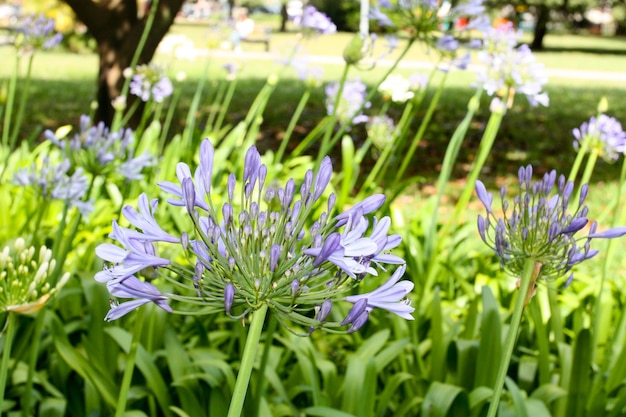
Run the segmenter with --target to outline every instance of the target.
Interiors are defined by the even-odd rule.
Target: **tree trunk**
[[[534,37],[530,47],[535,51],[543,49],[543,41],[545,36],[547,32],[547,24],[549,20],[550,10],[544,3],[537,5],[537,18],[534,31]]]
[[[95,3],[90,0],[65,0],[74,11],[79,19],[84,23],[97,42],[97,48],[100,61],[97,93],[98,109],[96,113],[96,119],[108,125],[112,122],[114,114],[112,101],[120,95],[124,83],[123,70],[130,65],[144,30],[148,16],[138,17],[137,0],[105,0]],[[154,21],[150,33],[139,57],[138,64],[145,64],[150,62],[158,45],[169,29],[184,0],[160,0]],[[139,120],[131,120],[130,124],[133,128]]]
[[[282,33],[285,33],[288,19],[289,18],[287,10],[287,5],[285,1],[281,6],[281,13],[280,11],[281,17],[280,30],[278,30]]]

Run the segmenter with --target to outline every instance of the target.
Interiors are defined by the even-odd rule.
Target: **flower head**
[[[485,65],[479,67],[477,75],[477,85],[484,89],[490,95],[496,95],[503,97],[511,92],[518,92],[526,96],[532,106],[540,104],[545,106],[549,105],[549,99],[542,86],[547,83],[547,78],[543,64],[537,62],[535,57],[527,44],[516,46],[522,32],[515,31],[511,25],[503,25],[497,28],[492,28],[485,32],[482,49],[478,54],[479,61]]]
[[[390,75],[378,86],[378,91],[383,95],[383,99],[398,103],[403,103],[413,98],[415,93],[412,90],[412,85],[410,80],[400,75]]]
[[[341,124],[357,124],[367,121],[368,117],[357,111],[362,108],[370,108],[370,103],[365,101],[367,89],[366,85],[358,79],[352,81],[348,81],[344,83],[339,100],[337,97],[341,88],[340,83],[336,82],[329,83],[326,87],[326,101],[327,113],[330,115],[334,113]]]
[[[71,160],[73,164],[83,169],[93,175],[105,175],[116,172],[120,173],[128,180],[134,180],[143,178],[142,172],[144,168],[155,165],[155,158],[147,153],[138,157],[134,157],[134,136],[131,129],[121,129],[116,132],[110,132],[103,122],[93,125],[89,116],[83,114],[80,119],[79,132],[69,139],[62,134],[58,136],[50,130],[44,131],[44,136],[54,144],[63,150],[67,158]]]
[[[153,63],[146,65],[138,65],[132,72],[132,78],[129,86],[131,94],[138,96],[142,101],[146,102],[152,100],[158,103],[162,102],[173,93],[173,87],[169,78],[165,76],[162,69]]]
[[[328,190],[332,173],[332,165],[329,157],[323,160],[317,172],[307,171],[300,186],[291,178],[281,185],[268,179],[268,170],[255,146],[250,147],[245,154],[242,177],[227,174],[225,189],[213,190],[213,169],[215,152],[210,141],[206,140],[201,143],[199,165],[194,172],[185,163],[179,163],[176,170],[178,183],[164,182],[159,184],[162,190],[174,196],[167,202],[187,213],[190,227],[179,236],[165,231],[156,220],[157,201],[140,195],[139,210],[127,206],[122,212],[133,228],[121,227],[114,222],[111,237],[124,247],[104,242],[95,252],[109,264],[95,276],[98,281],[107,282],[112,295],[134,300],[114,306],[108,318],[114,319],[145,303],[152,302],[164,309],[189,313],[223,312],[232,317],[242,317],[266,304],[284,326],[293,322],[307,329],[342,327],[346,324],[327,322],[332,303],[344,300],[366,277],[377,276],[383,265],[401,265],[405,260],[389,253],[400,244],[399,235],[389,235],[390,218],[370,219],[367,215],[382,205],[384,196],[372,196],[342,214],[333,217],[335,197]],[[175,283],[176,292],[162,294],[154,285],[142,285],[141,276],[151,280],[159,277]],[[169,258],[158,256],[159,246],[166,244],[179,255]],[[326,210],[318,209],[327,196]]]
[[[54,284],[52,275],[56,265],[56,260],[52,259],[52,251],[45,246],[41,247],[38,252],[33,246],[27,247],[23,238],[17,238],[12,247],[6,246],[0,253],[0,311],[4,312],[11,311],[23,314],[33,313],[41,309],[50,298],[60,291],[68,280],[70,275],[66,273]]]
[[[330,18],[323,13],[318,11],[313,5],[307,5],[304,9],[302,14],[294,18],[294,22],[296,25],[301,27],[305,34],[311,33],[318,34],[332,34],[337,31],[337,27],[330,19]]]
[[[48,158],[43,158],[40,164],[34,163],[29,167],[19,169],[13,178],[13,182],[18,185],[34,189],[36,193],[40,194],[43,199],[48,201],[57,200],[69,202],[70,205],[78,208],[81,213],[86,216],[93,210],[93,201],[84,201],[89,187],[89,182],[87,176],[83,174],[82,168],[78,168],[70,175],[71,164],[69,160],[65,159],[56,165],[52,164]]]
[[[574,148],[578,150],[584,142],[588,142],[588,149],[596,149],[601,157],[608,161],[616,161],[626,150],[626,133],[617,119],[601,113],[598,117],[591,117],[589,121],[582,124],[579,128],[575,128],[572,132],[575,138],[574,144]]]
[[[532,166],[520,167],[518,174],[519,191],[512,201],[507,200],[505,186],[500,190],[502,218],[498,218],[492,208],[492,196],[481,181],[476,181],[476,193],[486,209],[486,216],[478,215],[478,231],[483,241],[493,249],[500,259],[502,267],[515,276],[520,276],[526,259],[532,259],[541,266],[540,275],[544,279],[560,277],[569,272],[573,266],[594,256],[598,252],[590,248],[590,243],[593,238],[613,238],[626,234],[626,228],[620,227],[597,233],[597,222],[592,222],[587,235],[580,237],[575,235],[588,225],[588,208],[584,203],[588,190],[587,185],[582,185],[579,198],[573,195],[574,184],[562,175],[557,178],[556,170],[544,175],[541,181],[532,182]],[[569,206],[573,204],[575,208],[570,214]]]
[[[60,44],[63,35],[55,30],[55,23],[54,19],[49,19],[40,14],[37,16],[32,15],[24,18],[18,28],[18,35],[15,42],[17,48],[21,50],[33,51],[38,49],[45,50],[50,49]]]

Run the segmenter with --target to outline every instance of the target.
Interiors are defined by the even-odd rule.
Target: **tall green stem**
[[[226,115],[230,106],[231,101],[237,86],[237,77],[233,80],[229,81],[228,86],[224,100],[221,104],[219,114],[213,131],[219,132],[221,129]]]
[[[497,376],[492,399],[489,406],[487,417],[495,417],[497,413],[498,408],[510,362],[515,345],[524,309],[530,298],[530,294],[539,275],[540,269],[540,264],[535,262],[533,258],[528,258],[525,262],[522,273],[521,282],[518,292],[511,320],[507,334]]]
[[[394,182],[398,182],[402,179],[405,172],[422,138],[430,121],[440,99],[447,78],[448,72],[445,72],[442,77],[439,85],[430,103],[425,115],[420,124],[420,126],[407,152],[404,157],[399,170],[397,171]]]
[[[259,415],[261,402],[264,395],[267,382],[264,375],[269,359],[269,355],[271,350],[274,334],[277,328],[278,322],[273,316],[269,316],[268,325],[265,334],[264,347],[259,370],[259,377],[260,379],[257,385],[256,404],[253,411],[256,417],[260,416]]]
[[[576,205],[580,196],[580,191],[583,184],[588,184],[597,161],[598,155],[598,149],[594,147],[591,151],[589,155],[581,181],[579,183],[576,194],[575,193],[576,198],[569,200]]]
[[[31,75],[32,71],[32,66],[34,58],[34,53],[29,56],[26,74],[21,86],[21,95],[20,93],[18,112],[17,112],[15,121],[13,125],[9,148],[12,150],[14,147],[18,138],[21,124],[27,101]]]
[[[609,272],[609,267],[613,258],[614,252],[613,239],[608,239],[606,251],[606,255],[604,259],[600,283],[594,306],[592,341],[592,348],[596,359],[599,357],[597,352],[598,348],[598,343],[599,331],[603,317],[601,313],[601,301],[604,290],[605,282]],[[626,212],[622,203],[622,188],[626,181],[626,156],[622,161],[622,167],[616,195],[614,200],[615,204],[613,211],[613,217],[611,227],[616,227],[620,222],[621,218]],[[604,362],[608,364],[609,361]]]
[[[22,416],[27,417],[31,415],[31,396],[33,389],[33,381],[36,370],[36,364],[39,351],[40,342],[43,325],[44,311],[41,310],[36,313],[34,321],[34,330],[31,339],[27,378],[22,404]]]
[[[275,158],[275,163],[279,163],[281,161],[296,124],[300,117],[310,97],[311,93],[311,88],[307,87],[300,100],[295,110],[288,126],[283,137]]]
[[[435,203],[429,227],[427,233],[425,243],[425,259],[431,259],[435,248],[436,230],[437,226],[440,202],[444,194],[445,188],[448,183],[453,167],[459,153],[462,142],[465,137],[471,121],[478,108],[483,89],[479,89],[470,100],[468,106],[468,110],[464,118],[453,134],[446,151],[439,176],[437,182],[437,191]]]
[[[342,98],[344,88],[351,65],[347,64],[343,67],[343,71],[339,81],[339,85],[333,105],[333,110],[330,116],[330,122],[327,126],[321,144],[318,154],[315,166],[315,170],[317,170],[322,160],[328,151],[332,146],[330,143],[331,141],[331,136],[337,120],[337,111]]]
[[[2,144],[5,148],[9,145],[9,141],[11,126],[11,121],[12,111],[14,103],[18,76],[19,72],[20,57],[18,53],[15,60],[14,70],[9,83],[9,87],[7,95],[6,109],[5,110],[3,124],[2,140]],[[9,149],[9,155],[11,150]]]
[[[138,348],[144,320],[144,309],[140,308],[136,314],[136,321],[128,354],[122,382],[119,393],[116,409],[115,417],[121,417],[125,414],[126,408],[126,404],[135,366],[136,359],[136,355]]]
[[[136,48],[129,67],[134,69],[136,67],[149,35],[154,21],[159,4],[159,0],[153,0],[146,22],[145,26],[138,44]],[[122,117],[122,111],[116,111],[112,124],[111,131],[117,131],[122,126],[120,122]],[[127,96],[130,82],[130,78],[126,78],[120,94],[122,96]]]
[[[16,320],[16,314],[12,312],[8,312],[8,322],[6,327],[5,342],[2,354],[2,360],[0,366],[0,417],[2,414],[3,404],[9,367],[9,363],[12,345],[15,334]]]
[[[478,154],[467,177],[467,183],[456,205],[452,216],[446,226],[445,231],[447,234],[449,227],[457,221],[461,213],[465,211],[468,203],[474,190],[474,185],[491,151],[501,123],[505,114],[505,110],[492,112],[481,140],[478,151]]]
[[[241,417],[247,391],[249,384],[257,349],[268,309],[268,305],[263,303],[260,308],[253,313],[249,331],[247,335],[241,362],[234,389],[228,413],[228,417]]]

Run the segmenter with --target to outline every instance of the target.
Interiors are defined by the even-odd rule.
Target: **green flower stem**
[[[115,417],[121,417],[125,414],[128,395],[128,391],[129,391],[135,366],[136,359],[136,355],[138,348],[144,320],[144,309],[140,308],[136,314],[136,320],[128,355],[121,386],[120,389],[116,408]]]
[[[552,285],[548,285],[547,292],[548,290],[548,298],[550,309],[551,318],[550,320],[552,331],[554,334],[554,339],[557,344],[564,341],[564,337],[562,321],[560,310],[557,298],[557,289]]]
[[[367,153],[367,152],[371,146],[372,141],[372,137],[368,134],[366,139],[357,151],[354,159],[355,165],[358,167]],[[378,114],[380,117],[386,114],[390,106],[390,101],[385,101]]]
[[[583,159],[588,150],[589,146],[589,140],[584,140],[578,150],[577,155],[571,169],[568,177],[568,181],[575,181]]]
[[[192,149],[196,149],[193,145],[193,133],[195,129],[196,118],[196,114],[199,107],[203,91],[206,83],[207,77],[201,77],[197,85],[196,90],[186,117],[185,126],[182,137],[182,141],[185,145],[186,155],[181,155],[181,157],[191,156]],[[208,73],[211,61],[207,58],[203,71],[204,74]]]
[[[6,109],[5,110],[3,123],[2,142],[3,147],[7,147],[9,143],[11,120],[12,113],[15,97],[17,83],[17,79],[19,72],[20,57],[19,54],[16,57],[14,68],[11,78],[9,82],[9,87],[7,95]],[[12,149],[8,149],[9,155],[11,150]]]
[[[153,0],[142,35],[136,48],[130,64],[130,68],[135,68],[151,31],[159,5],[159,0]],[[117,131],[123,125],[120,123],[123,111],[116,111],[114,117],[111,129],[111,131]],[[130,82],[130,78],[126,78],[121,91],[120,96],[127,96]]]
[[[588,184],[590,179],[599,155],[598,150],[595,146],[591,151],[589,155],[581,181],[580,181],[575,195],[576,197],[575,199],[571,199],[570,203],[578,204],[578,199],[580,195],[581,188],[583,184]]]
[[[267,382],[264,376],[265,371],[269,358],[269,354],[271,350],[274,334],[276,331],[278,322],[275,317],[270,315],[265,334],[263,354],[262,354],[260,366],[258,371],[259,375],[259,379],[257,387],[256,400],[256,405],[253,410],[255,417],[259,417],[260,408],[262,399],[265,393]]]
[[[178,102],[182,91],[182,85],[180,88],[176,88],[171,102],[170,103],[163,125],[159,139],[159,143],[157,149],[158,155],[162,155],[165,149],[167,138],[171,124],[176,108]]]
[[[0,366],[0,417],[2,412],[7,379],[9,367],[9,363],[12,345],[15,334],[16,326],[16,314],[12,312],[8,312],[5,339],[4,348],[2,354],[2,360]]]
[[[12,134],[10,138],[10,142],[9,149],[13,149],[16,143],[19,133],[26,105],[32,70],[32,66],[34,58],[34,53],[29,56],[26,74],[21,86],[21,92],[19,100],[19,105],[15,121],[13,125]]]
[[[377,160],[374,166],[371,170],[363,184],[357,200],[362,198],[362,193],[367,192],[378,184],[382,182],[382,174],[380,179],[377,177],[381,169],[388,167],[387,162],[391,155],[394,149],[400,145],[400,140],[396,141],[402,137],[402,132],[406,132],[405,127],[414,108],[414,101],[410,100],[406,106],[390,141],[386,145]]]
[[[330,116],[330,122],[326,128],[319,150],[316,161],[314,171],[317,171],[320,165],[322,160],[332,146],[331,143],[331,138],[337,119],[337,112],[339,104],[341,100],[345,84],[351,65],[347,64],[343,67],[343,71],[339,81],[339,87],[334,101],[332,114]],[[350,121],[346,123],[352,122]]]
[[[215,123],[218,113],[222,112],[223,110],[221,106],[226,90],[227,86],[226,87],[227,81],[222,81],[218,87],[211,107],[211,111],[208,117],[206,125],[209,130],[215,133],[216,129],[214,127]]]
[[[379,80],[377,84],[371,88],[365,99],[361,105],[352,116],[352,118],[356,117],[363,109],[366,104],[370,101],[377,92],[380,85],[396,68],[401,60],[408,52],[415,40],[414,38],[410,38],[407,43],[406,47],[402,51],[398,57]],[[326,147],[322,147],[318,155],[318,162],[321,162],[323,156],[327,155],[330,150],[343,136],[350,125],[350,123],[346,123],[337,131]],[[319,164],[317,164],[316,170],[319,166]]]
[[[489,406],[487,417],[495,417],[497,413],[498,408],[510,362],[517,338],[522,317],[525,306],[529,301],[533,291],[535,283],[539,275],[541,264],[536,262],[531,258],[526,259],[522,273],[521,281],[504,346],[494,389],[494,393]]]
[[[33,389],[33,381],[36,370],[36,364],[39,351],[40,342],[43,325],[44,311],[41,310],[36,313],[34,320],[34,330],[32,336],[30,347],[27,378],[22,401],[22,416],[27,417],[31,415],[31,397]]]
[[[609,272],[609,267],[613,259],[614,251],[613,239],[608,239],[605,258],[604,259],[600,283],[594,306],[592,341],[593,356],[598,364],[599,352],[598,340],[600,326],[603,319],[601,312],[601,301],[607,276]],[[626,156],[622,160],[622,167],[618,187],[614,201],[615,205],[613,209],[613,217],[611,227],[615,227],[619,224],[623,222],[623,218],[626,212],[622,203],[622,188],[626,181]],[[608,359],[605,364],[609,364]]]
[[[2,171],[0,171],[0,181],[2,181],[10,159],[13,150],[11,146],[9,146],[9,136],[11,125],[11,118],[15,97],[18,73],[19,73],[19,66],[20,60],[18,55],[15,61],[15,67],[9,83],[9,87],[7,95],[7,101],[5,107],[2,134],[2,146],[7,153],[3,163]]]
[[[222,127],[223,123],[236,89],[237,83],[238,78],[233,79],[235,80],[229,81],[228,86],[224,100],[220,108],[219,116],[218,116],[215,127],[214,126],[214,131],[219,132]]]
[[[434,207],[438,208],[458,155],[462,142],[465,137],[471,121],[478,108],[483,91],[484,90],[478,89],[468,103],[468,110],[464,118],[455,131],[447,147],[442,166],[437,182],[437,193]],[[436,232],[439,210],[433,210],[429,228],[426,235],[425,244],[425,253],[424,257],[427,259],[431,258],[435,247]]]
[[[136,148],[139,148],[141,142],[143,138],[144,131],[147,124],[148,120],[152,115],[154,110],[155,104],[151,97],[145,104],[140,122],[134,133],[136,140]]]
[[[477,156],[467,177],[467,183],[455,207],[453,214],[444,229],[444,236],[449,229],[458,219],[458,218],[466,209],[474,189],[474,185],[490,153],[506,111],[503,110],[499,112],[492,112],[483,135],[477,152]],[[506,96],[502,101],[506,103]]]
[[[249,385],[251,375],[257,350],[268,309],[268,305],[264,303],[252,314],[250,328],[247,335],[241,362],[228,412],[228,417],[241,417],[247,390]]]
[[[448,73],[449,72],[445,72],[442,77],[439,85],[420,124],[420,126],[408,150],[404,156],[402,163],[399,169],[396,173],[394,182],[397,183],[401,181],[409,163],[410,163],[415,152],[422,139],[440,99],[442,93],[444,88]]]
[[[311,88],[307,86],[307,88],[301,97],[283,137],[279,148],[274,159],[275,163],[280,163],[297,122],[300,118],[303,111],[310,97],[311,93]]]

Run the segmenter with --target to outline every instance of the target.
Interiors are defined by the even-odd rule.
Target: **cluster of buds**
[[[31,188],[37,194],[45,201],[59,200],[68,203],[72,206],[77,208],[85,216],[89,215],[94,209],[93,201],[85,201],[89,188],[89,180],[80,167],[76,169],[70,174],[72,165],[69,159],[64,159],[57,163],[52,162],[48,157],[42,159],[40,164],[34,162],[28,167],[20,168],[13,178],[13,182],[19,186]]]
[[[357,111],[362,108],[369,108],[372,104],[365,101],[367,94],[367,87],[359,78],[351,81],[347,81],[342,85],[338,82],[332,82],[328,84],[325,89],[326,97],[325,101],[328,115],[335,114],[340,123],[349,125],[362,123],[368,120],[367,116]],[[336,97],[340,94],[339,98]]]
[[[13,248],[6,246],[0,253],[0,312],[14,312],[22,314],[29,314],[39,311],[50,298],[60,291],[70,277],[69,273],[65,273],[54,286],[50,282],[57,263],[52,257],[52,251],[43,245],[37,253],[33,246],[27,247],[23,238],[19,238],[14,241]]]
[[[38,16],[29,16],[23,19],[18,29],[18,34],[15,40],[15,46],[21,51],[31,52],[35,50],[45,50],[50,49],[60,44],[63,35],[55,30],[55,20],[46,18],[42,15]]]
[[[142,171],[147,167],[155,165],[156,161],[154,157],[147,153],[137,157],[134,156],[134,143],[135,139],[131,129],[121,129],[117,132],[111,132],[102,121],[93,126],[89,116],[83,114],[80,119],[79,131],[73,137],[67,138],[67,129],[61,128],[56,133],[49,130],[44,131],[44,136],[63,151],[65,155],[76,167],[80,167],[94,176],[101,175],[107,175],[111,173],[120,173],[126,180],[137,180],[143,178]]]
[[[233,318],[241,318],[266,304],[283,326],[293,329],[289,323],[308,329],[324,328],[331,331],[354,332],[365,324],[372,309],[380,307],[410,320],[412,310],[406,297],[414,285],[408,281],[398,282],[406,269],[400,266],[385,285],[367,294],[354,295],[354,291],[370,276],[376,276],[384,264],[404,265],[403,259],[388,252],[400,244],[400,235],[389,235],[390,218],[372,219],[367,216],[380,207],[386,199],[381,195],[370,196],[339,215],[332,216],[336,197],[331,192],[324,211],[320,206],[332,174],[332,165],[328,157],[323,160],[316,175],[308,169],[299,190],[292,178],[281,187],[267,180],[267,169],[254,145],[246,152],[242,180],[238,181],[233,173],[227,177],[225,194],[211,191],[215,149],[208,139],[200,147],[200,164],[193,175],[188,165],[179,162],[176,171],[179,183],[165,182],[159,184],[162,190],[174,197],[167,200],[170,205],[184,209],[189,219],[189,231],[176,236],[165,231],[154,218],[158,200],[149,201],[143,193],[139,199],[139,211],[129,205],[123,209],[123,215],[134,228],[123,228],[114,221],[112,237],[124,247],[106,243],[95,249],[98,256],[110,263],[94,278],[106,283],[112,295],[122,298],[135,298],[120,304],[114,303],[106,319],[116,319],[146,303],[153,302],[166,311],[183,311],[187,314],[225,313]],[[348,316],[340,322],[329,321],[331,307],[340,300],[355,304]],[[157,255],[156,243],[172,245],[183,254],[165,258]],[[165,294],[140,276],[163,279],[175,290]]]
[[[532,182],[532,166],[520,167],[518,174],[519,192],[510,203],[506,198],[507,190],[505,186],[500,189],[502,218],[498,218],[492,208],[493,196],[488,192],[481,181],[476,181],[476,193],[486,209],[486,216],[478,215],[478,231],[483,241],[493,249],[500,259],[501,266],[515,276],[521,276],[525,261],[531,259],[540,266],[539,277],[546,279],[552,279],[561,277],[568,273],[567,286],[572,280],[574,274],[570,272],[573,266],[596,255],[598,251],[590,248],[591,240],[595,238],[615,238],[626,234],[626,227],[618,227],[601,232],[597,231],[597,222],[592,222],[586,236],[575,236],[588,225],[588,208],[584,203],[589,189],[586,184],[582,186],[577,201],[574,195],[574,183],[566,180],[563,175],[558,176],[554,170],[544,175],[541,181]],[[576,207],[572,214],[569,208],[573,203]]]
[[[583,148],[589,150],[596,149],[598,155],[607,161],[616,161],[626,150],[626,133],[617,119],[601,113],[598,117],[591,117],[589,121],[584,123],[578,128],[573,129],[572,133],[575,138],[574,144],[574,148],[578,150]]]
[[[330,18],[323,13],[319,11],[312,5],[307,5],[304,9],[302,14],[294,18],[294,24],[300,27],[305,35],[312,34],[332,34],[337,31],[337,27],[330,19]]]
[[[173,86],[170,79],[164,73],[162,68],[152,63],[145,65],[139,65],[133,69],[128,68],[124,70],[124,76],[127,78],[131,77],[130,88],[130,93],[138,97],[144,102],[151,100],[157,103],[162,102],[173,93]]]

